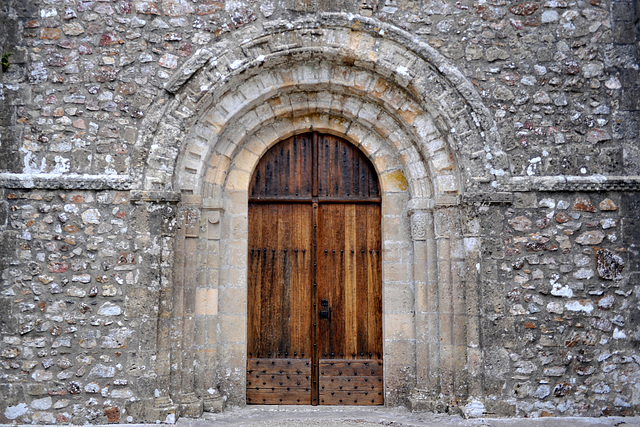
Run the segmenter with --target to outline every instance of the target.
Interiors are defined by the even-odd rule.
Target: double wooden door
[[[247,378],[247,404],[379,405],[383,403],[381,291],[381,222],[380,195],[377,176],[369,160],[353,145],[337,137],[309,132],[280,142],[264,155],[252,177],[249,204],[248,341]]]

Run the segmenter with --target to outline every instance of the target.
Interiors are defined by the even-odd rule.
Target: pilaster
[[[176,237],[175,250],[176,258],[174,280],[173,341],[171,360],[171,395],[178,407],[179,416],[194,417],[201,417],[203,410],[203,401],[195,394],[194,347],[194,327],[196,299],[196,270],[198,266],[197,249],[197,241],[200,233],[201,197],[192,195],[183,195],[179,207],[179,229]]]
[[[161,237],[162,244],[158,284],[160,284],[158,310],[156,370],[156,395],[150,406],[142,411],[146,420],[171,424],[176,422],[179,412],[170,395],[171,347],[171,334],[173,303],[172,292],[175,255],[173,246],[177,229],[177,204],[179,200],[179,194],[172,192],[131,192],[131,201],[136,204],[141,205],[146,203],[155,206],[150,210],[157,213],[159,221],[159,233]]]

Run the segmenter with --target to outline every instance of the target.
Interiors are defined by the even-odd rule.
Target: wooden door
[[[254,173],[250,187],[249,227],[247,404],[375,405],[383,403],[382,358],[380,197],[377,177],[369,160],[354,146],[335,136],[310,133],[292,137],[277,144],[264,155]]]

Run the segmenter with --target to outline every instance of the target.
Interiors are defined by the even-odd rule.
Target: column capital
[[[428,229],[431,222],[431,227],[432,225],[433,219],[430,211],[424,210],[412,210],[410,214],[411,226],[411,236],[414,241],[423,241],[427,239],[429,234]]]
[[[180,206],[179,226],[184,229],[184,234],[185,238],[196,238],[199,236],[200,222],[200,209],[199,205],[184,205]]]

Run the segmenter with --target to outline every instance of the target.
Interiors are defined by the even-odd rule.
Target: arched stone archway
[[[190,135],[213,105],[222,107],[214,121],[220,129],[252,105],[261,102],[272,93],[304,84],[317,85],[328,83],[334,87],[344,86],[351,90],[380,89],[366,93],[385,105],[389,111],[412,116],[411,103],[431,118],[431,124],[451,153],[463,161],[458,167],[466,191],[488,189],[504,181],[509,173],[494,121],[471,83],[437,51],[394,26],[369,18],[328,13],[313,21],[303,20],[285,23],[275,22],[261,29],[249,27],[238,30],[234,37],[245,41],[240,45],[230,43],[223,39],[211,47],[198,50],[166,83],[167,95],[156,104],[155,109],[145,120],[144,127],[150,131],[140,135],[136,144],[140,157],[146,160],[144,172],[134,177],[137,187],[148,191],[171,189],[176,174],[174,161]],[[416,121],[406,120],[406,124],[420,133],[423,122],[415,116]],[[339,67],[359,72],[340,75]],[[304,66],[319,61],[321,66]],[[190,152],[202,157],[202,150]],[[326,74],[335,65],[337,72]],[[282,77],[281,70],[291,71]]]
[[[188,416],[213,408],[222,393],[232,404],[244,404],[246,346],[247,198],[250,176],[261,156],[274,144],[290,135],[316,130],[340,136],[359,147],[371,161],[381,179],[383,243],[383,332],[385,363],[385,400],[390,406],[410,402],[417,408],[444,409],[479,393],[476,368],[479,362],[476,300],[465,259],[479,252],[475,240],[463,236],[459,203],[463,193],[497,185],[505,161],[488,115],[469,84],[433,51],[409,41],[401,31],[375,22],[355,23],[333,14],[320,24],[306,22],[249,34],[243,46],[226,46],[224,42],[196,54],[169,82],[167,102],[159,105],[156,131],[140,138],[138,148],[147,158],[145,173],[136,178],[144,193],[171,190],[181,194],[172,281],[161,302],[169,319],[160,330],[160,349],[169,352],[168,371],[158,377],[159,402],[167,404],[169,395]]]

